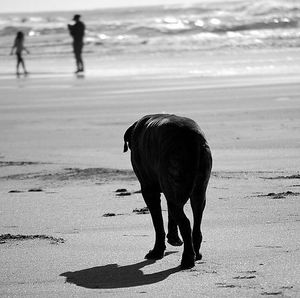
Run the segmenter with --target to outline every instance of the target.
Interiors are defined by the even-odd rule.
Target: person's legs
[[[16,53],[17,60],[16,69],[16,74],[19,75],[20,74],[19,69],[20,64],[22,60],[21,54],[20,53]]]
[[[81,51],[80,52],[78,56],[78,62],[80,71],[84,71],[84,67],[82,58]]]
[[[82,51],[83,45],[82,43],[74,43],[73,45],[75,58],[76,62],[77,70],[76,72],[79,72],[84,71],[84,67],[82,57],[82,53],[81,55]]]
[[[21,65],[25,74],[27,74],[27,70],[26,69],[24,60],[21,54],[22,53],[18,53],[16,54],[17,56],[17,75],[21,74],[20,73],[19,68],[21,63]]]
[[[21,58],[21,64],[23,68],[25,74],[27,74],[28,73],[26,69],[24,60],[25,59]]]

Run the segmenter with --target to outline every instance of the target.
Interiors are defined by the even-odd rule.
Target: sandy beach
[[[79,77],[73,75],[73,57],[46,58],[41,66],[39,59],[27,57],[30,76],[17,78],[13,74],[14,60],[6,60],[0,80],[0,296],[9,297],[258,297],[298,297],[300,293],[299,277],[300,273],[299,227],[300,165],[300,73],[297,65],[289,65],[286,57],[299,55],[292,49],[289,54],[277,51],[286,61],[280,69],[276,64],[271,72],[268,67],[240,74],[247,61],[242,56],[232,58],[232,54],[225,54],[221,60],[207,54],[182,57],[140,57],[124,59],[87,56],[87,73]],[[150,215],[137,211],[145,207],[137,180],[131,169],[129,153],[123,153],[123,135],[128,126],[145,114],[162,112],[173,113],[195,119],[205,133],[213,153],[213,172],[207,195],[208,200],[202,227],[204,238],[202,249],[203,259],[191,270],[179,271],[182,248],[168,246],[164,259],[154,262],[144,260],[145,254],[152,248],[154,236]],[[259,65],[258,55],[254,52],[248,58]],[[167,217],[166,206],[163,198],[163,214]],[[191,219],[189,203],[185,210]],[[262,61],[270,55],[265,52]],[[238,63],[230,67],[233,60]],[[226,70],[232,74],[221,74]]]

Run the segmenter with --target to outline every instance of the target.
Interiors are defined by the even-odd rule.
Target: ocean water
[[[211,2],[203,2],[189,6],[165,6],[86,11],[82,11],[82,19],[87,27],[84,50],[86,54],[94,54],[104,56],[146,53],[176,53],[198,51],[229,51],[233,49],[247,50],[252,49],[273,49],[300,48],[300,0],[242,0],[241,1]],[[9,52],[17,31],[22,29],[26,34],[26,45],[30,50],[32,55],[63,55],[71,52],[71,39],[67,30],[67,26],[73,16],[72,12],[42,12],[44,13],[20,14],[0,14],[0,56],[6,56]]]

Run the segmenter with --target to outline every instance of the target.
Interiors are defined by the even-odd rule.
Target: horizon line
[[[25,11],[14,11],[0,12],[0,15],[11,14],[23,14],[30,13],[34,14],[41,13],[53,13],[60,12],[65,13],[72,12],[72,13],[80,11],[85,11],[106,10],[111,10],[130,9],[147,8],[162,7],[167,8],[172,7],[176,8],[177,7],[192,7],[201,4],[200,0],[196,1],[198,2],[189,3],[181,4],[183,3],[165,4],[152,4],[134,5],[130,6],[126,5],[116,6],[101,7],[77,9],[72,9],[67,8],[65,9],[51,10],[47,10]],[[211,1],[218,2],[222,0],[220,0],[213,0]],[[234,1],[239,1],[237,0],[231,0]]]

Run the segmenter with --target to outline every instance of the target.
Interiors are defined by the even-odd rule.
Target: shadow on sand
[[[84,79],[85,78],[85,74],[81,72],[80,73],[76,73],[76,77],[79,79]]]
[[[103,289],[122,288],[139,286],[156,283],[161,281],[165,279],[172,274],[180,271],[180,266],[162,271],[149,274],[144,274],[140,269],[151,264],[155,263],[155,260],[146,260],[135,264],[124,266],[119,266],[116,264],[110,264],[103,266],[95,267],[73,272],[66,272],[59,275],[66,277],[66,282],[74,284],[83,287],[93,289]]]

